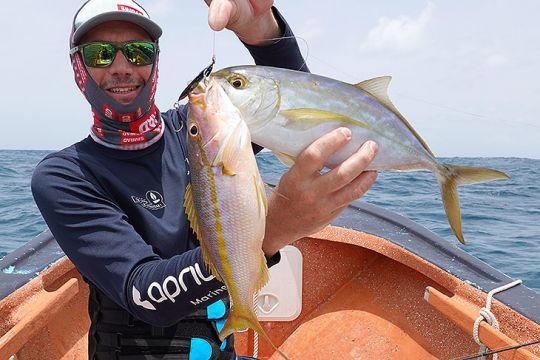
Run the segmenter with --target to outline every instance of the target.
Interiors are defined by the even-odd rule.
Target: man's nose
[[[129,62],[122,51],[118,51],[113,62],[110,66],[109,70],[111,74],[123,76],[124,75],[130,75],[133,73],[133,69],[134,65]]]

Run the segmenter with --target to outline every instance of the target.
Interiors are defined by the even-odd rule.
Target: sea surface
[[[540,160],[516,158],[449,158],[440,160],[448,163],[489,167],[504,171],[510,176],[509,180],[460,187],[460,195],[464,234],[468,245],[460,245],[450,230],[442,204],[438,186],[432,174],[428,172],[399,173],[395,172],[381,173],[376,183],[362,200],[401,214],[424,226],[438,235],[514,279],[522,279],[526,286],[540,293]],[[30,189],[30,180],[34,167],[50,151],[0,150],[0,259],[45,230],[46,226],[33,200]],[[268,151],[257,155],[261,173],[279,174],[287,170]]]

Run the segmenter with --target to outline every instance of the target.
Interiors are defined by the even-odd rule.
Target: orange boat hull
[[[486,294],[418,256],[391,242],[375,236],[339,227],[329,227],[321,232],[294,244],[303,254],[303,278],[302,311],[299,317],[290,322],[262,322],[274,343],[292,359],[449,359],[475,354],[478,348],[471,335],[473,318],[477,316],[479,308],[485,306]],[[64,258],[0,302],[0,360],[9,359],[13,354],[18,359],[82,359],[87,357],[87,333],[89,325],[87,310],[88,287],[70,261]],[[491,347],[500,347],[540,339],[540,325],[525,317],[495,299],[491,309],[501,324],[500,332],[496,332],[484,322],[480,328],[480,339]],[[501,359],[534,359],[540,356],[540,344],[500,353]],[[236,347],[239,354],[247,355],[253,354],[253,332],[237,333]],[[261,338],[258,349],[259,359],[280,359]]]

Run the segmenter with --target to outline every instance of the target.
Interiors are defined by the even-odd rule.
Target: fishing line
[[[212,57],[212,61],[215,62],[216,54],[216,31],[213,31],[213,40]]]
[[[518,121],[514,120],[513,121],[505,120],[501,118],[476,113],[459,109],[442,104],[430,101],[415,97],[399,92],[393,92],[399,96],[411,100],[424,103],[438,108],[452,111],[460,114],[484,119],[491,120],[511,125],[521,125],[535,128],[540,129],[540,125],[535,124],[527,122]],[[358,78],[359,76],[350,73],[346,71],[345,72],[343,68],[339,68],[328,62],[324,60],[313,55],[311,55],[311,58],[325,65],[348,78]]]
[[[540,339],[537,340],[512,346],[504,347],[496,350],[488,351],[485,352],[480,354],[471,355],[463,357],[452,359],[455,360],[468,360],[482,358],[485,356],[499,353],[507,351],[513,350],[532,345],[540,343]]]
[[[214,30],[213,35],[213,43],[212,56],[211,63],[200,72],[187,86],[181,93],[178,99],[174,104],[175,109],[178,111],[180,107],[180,101],[186,97],[187,97],[189,93],[195,89],[198,85],[200,81],[207,78],[212,72],[216,57],[215,55],[216,45],[216,33]],[[179,131],[182,129],[178,130]]]
[[[474,117],[486,119],[508,124],[513,125],[517,124],[536,128],[540,129],[540,126],[535,124],[524,122],[513,120],[515,121],[510,121],[495,117],[480,114],[462,110],[445,105],[432,102],[418,98],[412,97],[403,93],[396,92],[396,94],[404,98],[420,102],[436,107],[452,111],[458,113]]]
[[[521,125],[540,129],[540,125],[538,125],[531,123],[513,120],[514,121],[505,120],[501,118],[485,115],[459,109],[435,102],[430,101],[415,97],[399,92],[395,92],[397,95],[407,99],[430,105],[434,107],[451,111],[460,114],[487,120],[491,120],[510,125]],[[360,77],[346,71],[342,68],[339,68],[328,62],[311,54],[310,51],[310,47],[308,42],[304,37],[294,35],[292,36],[285,36],[266,39],[266,40],[276,42],[283,39],[292,39],[301,40],[305,45],[305,56],[303,51],[301,51],[304,61],[300,67],[300,68],[294,70],[300,70],[306,66],[309,59],[312,58],[317,61],[342,74],[349,78],[356,78]],[[213,58],[215,60],[216,34],[214,31]],[[241,36],[237,36],[240,40],[244,40]]]
[[[309,46],[307,40],[301,37],[292,35],[294,36],[289,36],[277,37],[265,39],[265,41],[270,41],[274,43],[278,42],[280,40],[287,39],[291,39],[302,40],[305,45],[305,56],[301,50],[301,52],[304,59],[304,61],[301,66],[297,69],[294,69],[299,71],[303,69],[307,64],[308,59],[310,55],[310,51]],[[242,37],[238,36],[240,40],[244,41]]]

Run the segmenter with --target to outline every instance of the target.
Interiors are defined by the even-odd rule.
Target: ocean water
[[[372,189],[364,196],[363,200],[401,214],[424,226],[455,246],[459,247],[513,278],[522,279],[525,285],[540,293],[540,160],[513,158],[450,158],[441,160],[448,163],[489,167],[504,171],[510,176],[510,180],[459,187],[464,233],[467,245],[460,245],[450,230],[442,204],[438,186],[432,174],[428,172],[399,173],[395,172],[382,172]],[[30,189],[30,181],[33,168],[49,151],[0,150],[0,228],[0,259],[46,229],[46,225],[33,201]],[[258,155],[259,166],[262,173],[278,175],[287,170],[268,151]]]
[[[30,182],[33,170],[39,161],[49,153],[48,151],[4,150],[0,150],[0,258],[19,247],[46,229],[45,223],[33,200],[30,188]]]

